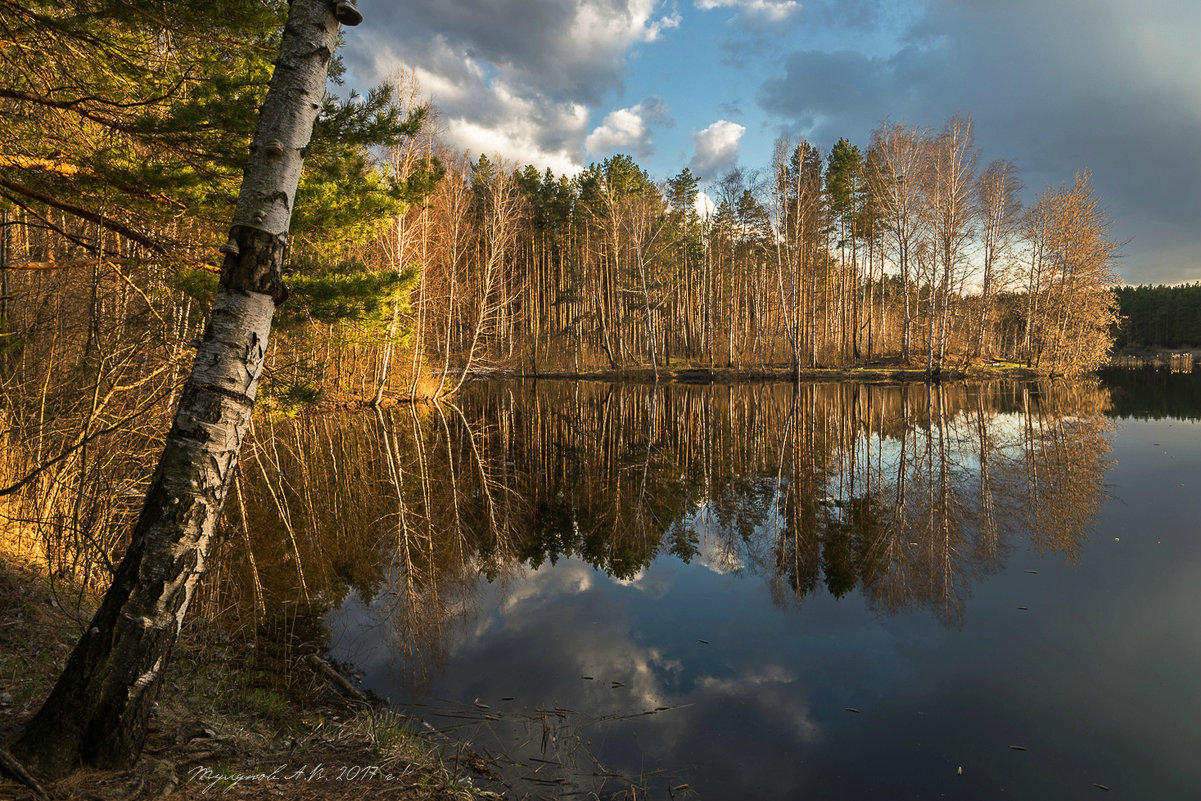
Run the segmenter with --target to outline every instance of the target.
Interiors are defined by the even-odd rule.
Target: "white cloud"
[[[802,10],[802,4],[793,0],[695,0],[694,4],[697,9],[704,11],[720,8],[736,8],[744,15],[757,17],[769,22],[782,22]]]
[[[683,19],[677,11],[667,16],[662,17],[648,25],[646,29],[646,36],[645,41],[652,42],[659,39],[662,31],[670,29],[678,28]]]
[[[607,92],[621,87],[628,51],[637,45],[656,41],[668,30],[680,25],[680,16],[667,0],[578,0],[569,4],[556,0],[408,0],[402,4],[385,3],[372,10],[372,26],[357,33],[361,46],[345,52],[346,63],[361,86],[387,73],[381,54],[389,49],[405,54],[405,60],[422,67],[430,56],[430,42],[440,39],[456,52],[464,54],[512,87],[520,87],[523,93],[533,91],[559,101],[571,100],[595,105]]]
[[[470,154],[473,159],[484,153],[518,165],[532,164],[562,174],[573,174],[582,169],[581,141],[587,131],[588,109],[581,103],[559,101],[515,87],[491,73],[486,66],[464,52],[459,52],[444,39],[435,37],[413,61],[401,60],[389,45],[375,51],[376,69],[382,72],[387,64],[389,73],[411,67],[417,79],[420,91],[435,106],[441,121],[443,138],[449,144]]]
[[[705,180],[716,179],[721,173],[733,168],[737,163],[739,155],[739,142],[746,129],[743,125],[725,120],[718,120],[701,131],[690,134],[696,152],[689,165],[690,169]]]
[[[537,141],[537,127],[525,120],[515,119],[509,124],[501,126],[485,126],[465,118],[455,118],[446,123],[445,139],[456,147],[466,152],[475,160],[482,154],[494,159],[509,162],[518,167],[531,164],[542,169],[550,168],[556,174],[572,175],[583,169],[573,149],[549,149]]]
[[[678,27],[682,19],[676,11],[657,17],[657,10],[661,3],[657,0],[626,0],[622,2],[605,2],[601,0],[582,0],[571,6],[576,9],[568,30],[554,32],[562,42],[553,48],[563,58],[563,64],[545,63],[550,69],[567,67],[569,74],[576,63],[591,63],[598,66],[604,61],[621,60],[629,49],[636,44],[653,42],[659,39],[664,31]]]
[[[584,147],[590,153],[603,156],[622,150],[632,151],[636,155],[641,155],[650,151],[652,144],[649,131],[636,107],[613,111],[606,116],[601,126],[597,127],[585,140]]]
[[[412,68],[444,121],[446,139],[454,146],[568,174],[581,169],[589,126],[589,112],[606,96],[621,90],[630,50],[655,41],[681,22],[674,3],[666,0],[579,0],[570,4],[554,0],[411,0],[402,4],[383,4],[372,10],[372,27],[356,33],[360,45],[344,52],[351,82],[359,87],[375,84],[400,68]],[[592,145],[619,145],[643,155],[651,151],[649,126],[657,124],[650,101],[612,113],[592,132]]]
[[[584,147],[590,154],[600,157],[606,157],[617,152],[624,152],[640,157],[648,156],[654,152],[654,145],[648,124],[671,124],[665,105],[660,98],[649,98],[635,106],[614,111],[607,114],[601,125],[594,129],[584,141]]]

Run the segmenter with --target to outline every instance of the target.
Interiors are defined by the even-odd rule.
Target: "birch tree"
[[[514,181],[504,168],[495,166],[482,154],[479,161],[471,167],[476,223],[478,234],[476,268],[473,290],[474,313],[463,335],[466,352],[458,376],[444,395],[452,395],[459,390],[474,364],[482,340],[496,325],[496,320],[507,304],[505,274],[516,234],[519,196]]]
[[[220,283],[198,352],[126,554],[101,605],[48,698],[13,749],[41,776],[61,776],[80,763],[116,769],[132,764],[144,746],[148,721],[175,641],[206,560],[254,405],[275,307],[287,296],[281,276],[292,210],[304,157],[321,104],[341,22],[353,26],[362,20],[352,3],[323,0],[293,0],[281,41],[280,55],[260,117],[224,253]]]
[[[1009,161],[993,161],[979,177],[977,190],[978,216],[981,227],[982,267],[980,307],[973,346],[965,355],[981,356],[984,351],[991,305],[996,287],[999,262],[1011,245],[1021,213],[1021,206],[1018,196],[1022,188],[1016,177],[1015,167]]]
[[[921,229],[920,196],[928,165],[927,133],[923,130],[906,128],[902,123],[890,126],[882,126],[873,132],[871,148],[878,156],[869,162],[875,167],[869,177],[881,207],[883,223],[889,234],[892,258],[897,267],[901,281],[902,307],[901,351],[903,361],[908,362],[911,355],[913,308],[910,297],[912,280],[912,252]]]
[[[966,247],[973,234],[975,215],[975,175],[976,153],[974,145],[971,119],[955,116],[950,119],[932,145],[926,212],[935,248],[934,254],[940,273],[931,284],[931,314],[937,316],[937,334],[932,321],[930,330],[932,337],[927,349],[927,371],[934,372],[942,368],[949,334],[951,296],[957,293],[962,276],[959,271]]]

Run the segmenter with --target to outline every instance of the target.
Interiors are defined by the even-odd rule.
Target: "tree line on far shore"
[[[1167,348],[1201,348],[1201,282],[1179,285],[1157,285],[1123,286],[1115,289],[1120,318],[1115,344],[1118,348],[1162,347]]]
[[[932,373],[988,358],[1015,360],[1054,374],[1078,374],[1098,367],[1107,359],[1115,313],[1111,261],[1117,246],[1085,172],[1067,186],[1048,189],[1025,209],[1014,165],[999,160],[979,170],[971,120],[955,116],[939,132],[899,124],[878,126],[866,151],[842,138],[828,153],[809,142],[780,139],[769,167],[701,178],[687,169],[658,183],[628,155],[616,154],[572,177],[503,165],[483,154],[474,160],[439,143],[434,114],[429,115],[429,137],[412,139],[391,158],[399,180],[418,165],[439,164],[442,176],[426,202],[412,205],[365,260],[420,265],[420,279],[412,294],[414,360],[450,371],[488,365],[539,373],[693,366],[752,369],[768,366],[810,368],[894,361]]]

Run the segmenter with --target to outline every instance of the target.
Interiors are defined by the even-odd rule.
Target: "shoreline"
[[[498,797],[476,783],[487,778],[487,768],[469,748],[364,694],[317,654],[280,660],[252,636],[223,630],[219,623],[201,616],[189,616],[171,659],[142,754],[128,770],[100,770],[82,767],[62,780],[40,782],[50,801],[84,798],[99,801],[133,799],[280,798],[286,801],[337,801],[349,797],[396,801],[462,801]],[[0,669],[13,679],[0,693],[0,748],[7,749],[48,693],[98,599],[63,580],[53,583],[37,565],[0,552]],[[0,798],[36,798],[34,791],[0,770]],[[282,684],[271,676],[290,675]]]
[[[928,372],[925,368],[870,364],[861,366],[804,368],[797,371],[790,367],[765,367],[749,368],[727,367],[665,367],[655,371],[648,367],[599,370],[584,372],[563,371],[529,372],[520,370],[504,371],[490,371],[471,380],[483,380],[500,377],[530,380],[620,381],[642,383],[715,384],[762,383],[844,383],[848,382],[878,384],[929,383],[982,380],[1029,380],[1054,377],[1046,372],[1014,365],[979,365]]]
[[[797,373],[792,367],[662,367],[656,371],[644,366],[575,371],[566,370],[534,371],[518,368],[475,368],[467,373],[466,382],[482,382],[495,380],[552,381],[580,381],[649,384],[725,385],[775,383],[858,383],[876,385],[1008,380],[1018,381],[1057,380],[1066,377],[1008,362],[996,362],[930,372],[924,368],[875,363],[858,366],[803,368]],[[421,395],[413,399],[406,393],[384,395],[378,404],[368,399],[347,397],[321,400],[310,409],[325,412],[352,409],[390,408],[407,405],[432,403],[434,399]]]
[[[908,367],[887,363],[873,363],[857,366],[802,368],[798,373],[791,367],[727,367],[685,366],[662,367],[656,372],[646,365],[581,371],[563,370],[534,371],[529,369],[480,367],[468,371],[465,381],[469,383],[493,381],[566,381],[646,384],[719,385],[782,383],[855,383],[869,385],[933,384],[963,382],[1070,380],[1080,376],[1068,376],[1011,362],[996,361],[975,364],[928,373],[924,367]],[[330,412],[354,409],[387,409],[414,404],[421,405],[433,403],[433,399],[423,394],[411,399],[407,393],[384,394],[379,404],[369,399],[350,397],[328,398],[306,407],[305,411]],[[1117,354],[1105,365],[1082,376],[1095,376],[1106,370],[1138,369],[1148,367],[1176,369],[1176,359],[1168,358],[1174,354],[1163,353],[1147,357]]]

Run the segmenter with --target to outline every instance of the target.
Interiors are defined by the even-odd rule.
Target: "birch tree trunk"
[[[127,551],[91,625],[76,646],[59,681],[12,750],[38,774],[51,778],[64,775],[80,764],[121,769],[135,761],[145,743],[148,722],[174,642],[201,574],[249,423],[262,369],[275,305],[287,297],[281,274],[291,213],[302,163],[324,93],[340,22],[355,25],[362,19],[351,3],[326,0],[293,0],[282,38],[280,56],[263,107],[239,195],[213,309]]]

